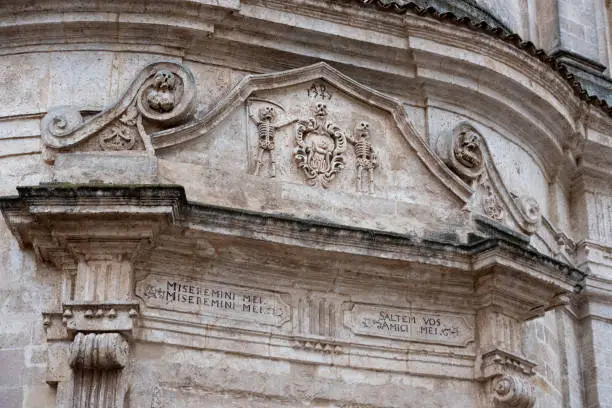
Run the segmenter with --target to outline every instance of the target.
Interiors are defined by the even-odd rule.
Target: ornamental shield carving
[[[294,156],[299,168],[303,169],[308,184],[314,186],[319,184],[326,188],[340,170],[344,169],[345,161],[344,155],[347,145],[347,138],[336,124],[328,120],[328,114],[327,105],[321,101],[312,105],[313,117],[306,120],[299,120],[296,133],[296,147]]]

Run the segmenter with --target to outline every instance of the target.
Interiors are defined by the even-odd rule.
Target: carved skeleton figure
[[[173,111],[175,104],[175,99],[174,90],[177,82],[175,75],[171,72],[165,70],[159,70],[156,74],[153,81],[153,86],[147,90],[147,102],[150,108],[156,111],[163,113]]]
[[[257,118],[253,113],[252,115],[250,103],[248,106],[249,116],[257,126],[258,142],[258,150],[256,164],[255,175],[259,175],[260,170],[263,163],[263,153],[268,151],[270,159],[270,177],[276,177],[276,160],[274,152],[275,148],[275,141],[276,131],[285,126],[296,121],[296,119],[280,124],[275,124],[276,112],[272,106],[265,106],[259,109]]]
[[[366,191],[373,193],[374,185],[374,169],[378,166],[377,157],[370,141],[370,127],[369,123],[365,121],[360,121],[355,127],[355,138],[354,138],[347,134],[347,140],[353,145],[355,153],[357,157],[356,163],[357,165],[357,192]],[[368,187],[365,191],[362,186],[362,173],[367,170],[368,176]]]

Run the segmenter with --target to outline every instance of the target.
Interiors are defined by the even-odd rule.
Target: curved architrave
[[[136,101],[139,113],[151,120],[162,123],[174,123],[182,121],[192,114],[195,100],[195,80],[192,73],[182,65],[170,62],[158,62],[150,65],[141,70],[125,92],[114,105],[96,115],[87,121],[83,121],[77,109],[69,107],[61,107],[50,111],[43,119],[41,125],[41,138],[46,146],[57,149],[65,148],[83,142],[116,120]],[[166,71],[178,75],[182,82],[183,87],[181,96],[177,104],[168,111],[156,112],[144,107],[140,98],[141,93],[145,90],[146,86],[157,73],[162,71]]]
[[[261,90],[268,90],[282,88],[320,79],[325,80],[339,89],[362,102],[387,112],[392,115],[398,130],[430,171],[450,190],[464,202],[468,202],[473,192],[471,188],[447,168],[444,164],[429,148],[412,124],[402,104],[397,100],[361,84],[340,72],[323,61],[309,66],[277,73],[254,75],[249,75],[244,78],[202,118],[179,127],[151,134],[152,143],[155,150],[172,147],[195,139],[204,135],[226,118],[230,113],[246,102],[247,98],[254,92]]]

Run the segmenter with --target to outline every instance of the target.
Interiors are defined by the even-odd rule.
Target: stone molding
[[[109,230],[117,231],[119,224],[113,224],[106,218],[112,215],[125,214],[140,222],[142,226],[149,222],[151,226],[139,230],[122,222],[126,240],[130,241],[132,236],[144,237],[150,247],[160,227],[169,223],[185,226],[198,225],[199,230],[246,238],[252,237],[254,233],[263,234],[266,241],[316,249],[335,250],[357,254],[374,254],[379,257],[445,265],[467,270],[472,263],[476,269],[490,269],[505,257],[522,259],[522,264],[516,264],[517,272],[526,266],[538,268],[526,274],[532,276],[540,275],[543,279],[568,291],[580,290],[585,273],[576,268],[537,252],[503,235],[483,236],[474,235],[470,243],[437,239],[433,236],[421,238],[404,235],[298,219],[234,209],[188,203],[182,188],[151,186],[132,187],[110,186],[43,186],[31,188],[19,187],[20,198],[1,199],[0,207],[12,231],[23,247],[34,246],[42,261],[58,265],[55,256],[68,254],[63,242],[53,238],[43,242],[50,234],[42,229],[41,218],[48,227],[53,218],[63,221],[56,226],[75,227],[73,231],[77,235],[87,234],[64,218],[66,213],[75,217],[85,214],[110,226]],[[419,255],[421,247],[427,247],[428,255]],[[440,259],[431,256],[431,251],[440,251]],[[94,233],[104,237],[104,230]]]
[[[590,95],[588,91],[570,71],[563,61],[564,52],[558,52],[551,56],[543,50],[538,48],[530,41],[523,41],[517,33],[508,33],[503,27],[492,26],[485,21],[476,21],[468,17],[459,18],[453,12],[441,12],[434,7],[422,7],[412,1],[407,1],[400,3],[394,1],[388,2],[384,0],[356,0],[363,5],[375,7],[380,10],[389,11],[400,14],[410,12],[419,16],[430,17],[442,22],[465,27],[502,40],[515,46],[519,49],[526,52],[552,68],[556,72],[566,81],[573,90],[576,96],[587,103],[599,108],[609,116],[612,116],[612,108],[605,99],[597,95]],[[598,67],[602,72],[606,67]]]
[[[347,28],[339,33],[343,40],[358,44],[365,42],[378,46],[408,48],[414,57],[405,63],[415,67],[420,82],[428,84],[418,89],[426,90],[417,100],[434,100],[443,98],[432,81],[440,81],[453,90],[455,107],[469,103],[471,112],[498,122],[500,126],[518,135],[542,157],[554,156],[554,160],[546,160],[544,164],[549,174],[556,174],[558,165],[566,165],[564,147],[569,128],[574,128],[576,118],[586,112],[586,122],[608,129],[612,123],[605,113],[572,96],[573,91],[562,78],[536,58],[513,46],[513,36],[506,41],[494,41],[473,29],[459,29],[453,24],[442,24],[430,18],[423,9],[423,15],[408,13],[379,13],[349,4],[340,4],[333,9],[318,1],[301,2],[271,1],[264,7],[242,4],[238,0],[198,3],[206,11],[206,22],[192,22],[193,16],[185,14],[184,2],[177,0],[165,5],[159,10],[173,10],[179,18],[171,18],[154,13],[130,14],[138,6],[114,1],[109,7],[119,15],[130,15],[135,19],[131,23],[146,33],[154,31],[155,23],[169,27],[176,23],[176,27],[162,42],[171,49],[184,38],[174,31],[185,30],[190,46],[209,35],[220,40],[234,41],[247,48],[255,35],[238,36],[223,29],[236,16],[258,23],[255,30],[261,33],[271,28],[269,23],[285,24],[275,18],[281,10],[289,10],[297,15],[339,22]],[[7,43],[14,47],[21,43],[21,39],[35,37],[38,45],[41,41],[37,36],[44,36],[45,29],[54,30],[61,24],[66,37],[76,36],[81,40],[82,27],[90,22],[78,19],[90,12],[105,12],[103,7],[91,4],[76,5],[72,2],[57,0],[51,9],[39,6],[45,12],[45,20],[28,20],[29,25],[12,22],[6,26],[17,32],[26,32],[35,27],[36,31],[13,40],[10,31],[6,33]],[[189,52],[196,60],[218,58],[224,65],[260,73],[264,65],[272,69],[284,69],[288,66],[281,49],[269,44],[270,52],[255,54],[248,60],[237,60],[235,56],[217,55],[221,50],[205,40],[206,50],[196,47]],[[468,87],[469,81],[453,82],[450,78],[465,78],[465,72],[483,70],[492,75],[489,89],[481,82],[478,90]],[[116,25],[130,25],[130,20],[117,19],[115,14],[108,12],[108,21],[109,41],[117,42]],[[520,108],[499,99],[495,95],[513,98],[502,90],[509,85],[508,80],[519,87],[520,91],[512,101],[519,104]],[[605,159],[608,148],[588,137],[584,142]],[[523,105],[523,101],[536,97],[536,92],[546,96],[535,111]],[[383,35],[384,43],[377,41],[378,35],[370,35],[359,38],[351,34],[353,29],[367,29]],[[494,74],[490,65],[480,63],[475,58],[478,54],[503,64]],[[411,89],[407,85],[415,80],[412,74],[401,73],[395,66],[393,73],[400,76],[405,89]],[[501,105],[506,106],[516,120],[503,121],[509,117],[495,116]],[[368,71],[384,71],[385,64],[371,65],[363,70],[368,78],[372,78]],[[155,46],[145,36],[140,36],[144,47],[160,46],[160,39],[155,37]],[[296,64],[301,65],[313,61],[302,54]],[[506,72],[524,75],[523,80],[516,82]],[[5,15],[21,15],[11,7],[6,6]],[[431,48],[432,44],[444,44],[444,53]],[[440,72],[441,58],[452,63],[444,64],[445,70]],[[371,84],[379,89],[387,89],[384,83]],[[307,29],[314,34],[322,34],[311,25]],[[479,92],[483,97],[483,104],[472,93]],[[71,14],[70,22],[64,21],[61,16]],[[331,58],[332,62],[345,63],[342,59]],[[520,86],[531,81],[538,86]],[[433,17],[445,21],[445,14]],[[406,32],[410,34],[410,42],[406,41]],[[588,158],[581,163],[596,162]],[[458,57],[468,52],[469,58]],[[394,85],[388,92],[399,89]],[[21,30],[14,30],[15,24]],[[100,41],[107,41],[103,35]]]

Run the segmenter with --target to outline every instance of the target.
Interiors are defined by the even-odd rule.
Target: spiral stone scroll
[[[508,375],[500,375],[493,380],[492,384],[493,392],[493,408],[532,408],[535,403],[535,387],[530,380]]]
[[[143,69],[118,102],[111,107],[87,120],[83,119],[81,113],[77,108],[64,106],[51,109],[41,121],[41,135],[45,146],[54,149],[64,149],[82,142],[91,136],[100,132],[100,144],[103,150],[118,150],[129,149],[134,145],[132,132],[137,128],[142,137],[143,130],[142,121],[147,121],[159,128],[166,128],[186,121],[194,113],[196,94],[195,81],[192,73],[184,66],[169,62],[163,62],[150,65]]]

